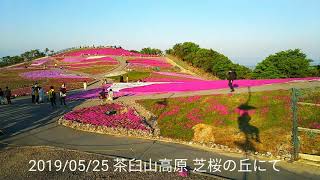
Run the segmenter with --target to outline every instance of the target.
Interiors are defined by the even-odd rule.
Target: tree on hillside
[[[236,71],[237,75],[237,78],[240,79],[251,79],[252,77],[252,70],[249,68],[245,66],[238,64],[234,64],[236,65],[233,65],[232,69]]]
[[[197,44],[190,42],[185,42],[183,43],[179,43],[174,45],[172,49],[166,50],[166,53],[176,56],[182,60],[187,62],[193,66],[200,68],[207,72],[211,73],[221,79],[225,79],[227,71],[228,71],[232,68],[239,72],[239,78],[243,79],[244,78],[251,78],[251,70],[244,66],[238,64],[234,64],[229,58],[218,52],[211,49],[200,48]]]
[[[18,56],[7,56],[0,58],[0,67],[2,67],[14,64],[20,63],[24,61],[24,59],[22,57]]]
[[[232,61],[225,56],[223,55],[221,55],[216,57],[215,62],[211,68],[212,73],[216,76],[221,79],[226,79],[227,77],[227,73],[233,66],[233,65]]]
[[[293,50],[289,49],[291,50],[283,51],[279,52],[275,54],[269,56],[264,60],[257,65],[253,73],[253,77],[258,79],[265,78],[285,78],[304,77],[309,76],[311,73],[310,68],[310,64],[311,60],[307,58],[305,54],[298,49]]]
[[[206,49],[200,48],[195,54],[194,52],[194,56],[192,60],[192,64],[196,66],[201,68],[207,72],[211,72],[211,67],[216,63],[215,58],[215,57],[217,53],[211,49]]]
[[[192,42],[183,42],[185,43],[180,43],[173,46],[173,51],[174,55],[180,58],[184,61],[186,61],[192,63],[191,55],[189,54],[194,54],[195,53],[199,50],[200,46]],[[188,56],[189,55],[189,58],[185,58]]]
[[[48,55],[49,50],[50,52],[49,48],[45,48],[44,52],[45,52],[46,55]]]
[[[25,61],[29,61],[37,58],[44,57],[45,55],[45,53],[40,51],[37,49],[33,50],[32,50],[25,52],[24,53],[20,55]]]
[[[139,53],[139,51],[135,50],[130,50],[130,52],[137,53]]]
[[[156,55],[162,55],[162,51],[159,49],[153,48],[147,47],[149,48],[144,48],[139,52],[143,54]]]
[[[36,49],[37,50],[31,50],[23,53],[19,56],[7,56],[0,58],[0,67],[8,66],[11,65],[19,63],[26,61],[30,61],[37,58],[44,57],[45,55],[45,53],[40,51]]]

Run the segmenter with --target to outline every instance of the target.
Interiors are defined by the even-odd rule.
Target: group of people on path
[[[32,103],[37,104],[45,102],[45,93],[43,88],[38,85],[38,83],[35,83],[31,88]],[[47,99],[50,103],[52,107],[56,107],[56,102],[57,96],[55,90],[56,89],[52,86],[50,86],[50,90],[47,93]],[[66,106],[66,102],[67,92],[66,85],[63,83],[59,91],[60,105],[62,105]]]
[[[36,83],[31,87],[31,89],[32,103],[34,104],[38,104],[44,102],[45,96],[44,89],[41,87]]]
[[[35,83],[31,88],[32,103],[37,104],[45,102],[45,92],[43,88],[38,85],[38,83]],[[11,91],[8,87],[3,91],[0,87],[0,104],[12,104],[11,99],[12,95]],[[235,71],[234,70],[230,70],[227,74],[228,85],[230,88],[231,92],[234,92],[234,88],[233,81],[237,79],[237,75]],[[48,97],[48,101],[50,102],[52,107],[56,107],[56,102],[57,96],[55,90],[53,86],[50,86],[50,90],[47,93]],[[111,101],[114,99],[113,94],[113,92],[111,88],[107,91],[103,88],[99,94],[99,98],[103,100],[103,101],[106,99]],[[60,88],[59,96],[60,98],[60,105],[66,105],[67,89],[65,84],[64,82]],[[84,90],[88,89],[87,88],[87,82],[84,82]],[[103,81],[106,82],[108,81]]]
[[[7,87],[6,87],[4,91],[0,88],[0,102],[1,106],[3,104],[12,104],[11,99],[12,94],[10,89]]]
[[[113,101],[114,100],[113,93],[112,89],[111,88],[107,91],[103,88],[99,94],[99,98],[103,101],[108,100]]]

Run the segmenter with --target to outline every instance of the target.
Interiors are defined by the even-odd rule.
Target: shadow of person
[[[251,118],[248,112],[244,112],[241,116],[238,117],[238,126],[241,132],[243,132],[248,140],[255,140],[256,142],[260,142],[259,134],[259,130],[258,128],[254,126],[249,123],[251,119]]]
[[[252,119],[249,113],[250,110],[256,109],[256,107],[249,105],[249,103],[251,99],[251,94],[250,87],[248,87],[248,90],[249,96],[246,102],[237,107],[239,111],[240,115],[237,120],[239,130],[245,135],[245,141],[240,143],[236,143],[245,151],[256,151],[256,149],[252,141],[254,141],[260,143],[259,130],[258,128],[250,124],[251,119]]]

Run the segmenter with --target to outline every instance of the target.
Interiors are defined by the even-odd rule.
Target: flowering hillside
[[[292,120],[290,104],[290,91],[279,90],[281,91],[259,92],[252,93],[250,97],[248,94],[234,94],[207,96],[197,96],[176,98],[152,100],[141,100],[138,102],[158,116],[158,123],[162,136],[187,140],[192,140],[194,136],[194,132],[192,128],[199,124],[206,124],[212,126],[215,140],[215,143],[229,146],[230,147],[244,148],[245,145],[250,145],[249,150],[266,152],[269,151],[277,154],[279,150],[285,146],[290,147]],[[320,107],[301,106],[299,109],[299,126],[309,128],[319,128],[320,120]],[[307,136],[302,136],[302,142],[303,144],[302,151],[312,153],[320,154],[320,145],[319,136],[312,139]],[[249,138],[249,142],[244,141],[246,136]]]
[[[120,48],[91,48],[89,49],[80,49],[74,50],[67,52],[56,55],[59,56],[72,56],[91,55],[105,55],[122,56],[133,56],[148,57],[153,56],[155,55],[150,55],[137,53],[131,52],[127,50]]]

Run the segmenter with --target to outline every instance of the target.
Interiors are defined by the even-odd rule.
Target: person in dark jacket
[[[67,94],[67,90],[65,85],[64,82],[60,89],[60,103],[61,105],[65,105],[66,107],[66,102],[65,102]]]
[[[53,86],[50,86],[50,89],[48,93],[48,97],[50,102],[51,102],[51,106],[54,107],[56,106],[56,94]]]
[[[8,104],[12,104],[11,99],[12,93],[11,95],[11,91],[7,86],[6,89],[4,93],[5,97],[6,97],[7,101]]]
[[[0,87],[0,104],[5,104],[4,95],[4,93]]]
[[[35,103],[35,88],[34,84],[31,88],[31,91],[32,103]]]
[[[228,82],[228,86],[230,87],[231,92],[235,92],[234,91],[233,81],[237,79],[237,75],[235,71],[234,70],[230,70],[227,75]]]

